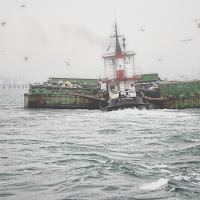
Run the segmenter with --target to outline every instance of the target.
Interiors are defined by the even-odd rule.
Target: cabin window
[[[129,64],[130,62],[130,57],[126,57],[128,56],[124,57],[124,62],[125,64]]]
[[[109,62],[110,65],[114,65],[115,63],[115,59],[114,58],[110,58],[108,62]]]

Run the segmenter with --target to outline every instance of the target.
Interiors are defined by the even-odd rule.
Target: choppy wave
[[[109,112],[82,110],[23,109],[23,94],[26,90],[1,90],[0,97],[0,178],[0,198],[12,200],[19,199],[98,199],[194,199],[200,199],[200,163],[199,159],[200,151],[200,109],[174,110],[146,110],[128,109]]]

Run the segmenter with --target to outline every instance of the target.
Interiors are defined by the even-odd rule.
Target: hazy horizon
[[[200,0],[124,0],[123,2],[118,0],[97,1],[87,0],[58,0],[0,0],[0,79],[17,79],[32,82],[38,82],[45,81],[50,77],[99,78],[99,72],[103,67],[103,63],[102,54],[105,53],[109,43],[109,37],[113,34],[114,14],[116,17],[119,29],[119,33],[124,35],[130,50],[135,51],[135,64],[142,68],[142,73],[158,73],[162,79],[168,78],[170,80],[200,79],[200,28],[197,27],[200,22]],[[26,61],[24,57],[28,57]]]

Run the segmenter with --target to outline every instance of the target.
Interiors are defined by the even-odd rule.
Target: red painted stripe
[[[70,94],[75,96],[79,96],[87,98],[99,100],[103,101],[107,101],[105,99],[96,97],[90,95],[86,95],[72,92],[66,91],[61,90],[61,92]]]
[[[115,58],[123,58],[122,53],[123,52],[116,52]]]
[[[124,70],[118,70],[118,79],[119,81],[123,81],[124,79]]]
[[[141,80],[142,78],[143,77],[139,78],[129,78],[125,80]]]
[[[164,97],[158,98],[152,98],[147,96],[143,96],[147,99],[150,100],[164,100],[165,98]]]

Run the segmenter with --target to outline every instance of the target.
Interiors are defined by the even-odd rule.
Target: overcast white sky
[[[109,36],[113,34],[114,14],[115,13],[119,29],[119,33],[124,35],[128,46],[136,53],[135,62],[136,66],[142,67],[142,73],[159,73],[161,78],[176,79],[180,79],[179,75],[187,75],[188,79],[200,79],[200,28],[198,28],[198,22],[192,21],[200,18],[200,0],[91,0],[0,0],[0,23],[6,22],[4,26],[0,25],[0,79],[5,78],[13,78],[22,79],[26,81],[45,81],[51,76],[68,77],[99,78],[99,72],[103,66],[103,62],[102,55],[106,50],[109,44]],[[182,41],[182,40],[193,38],[191,41]],[[25,56],[30,58],[25,62]],[[144,27],[145,31],[139,29]],[[24,4],[26,7],[19,7]],[[70,64],[68,67],[66,61]]]

